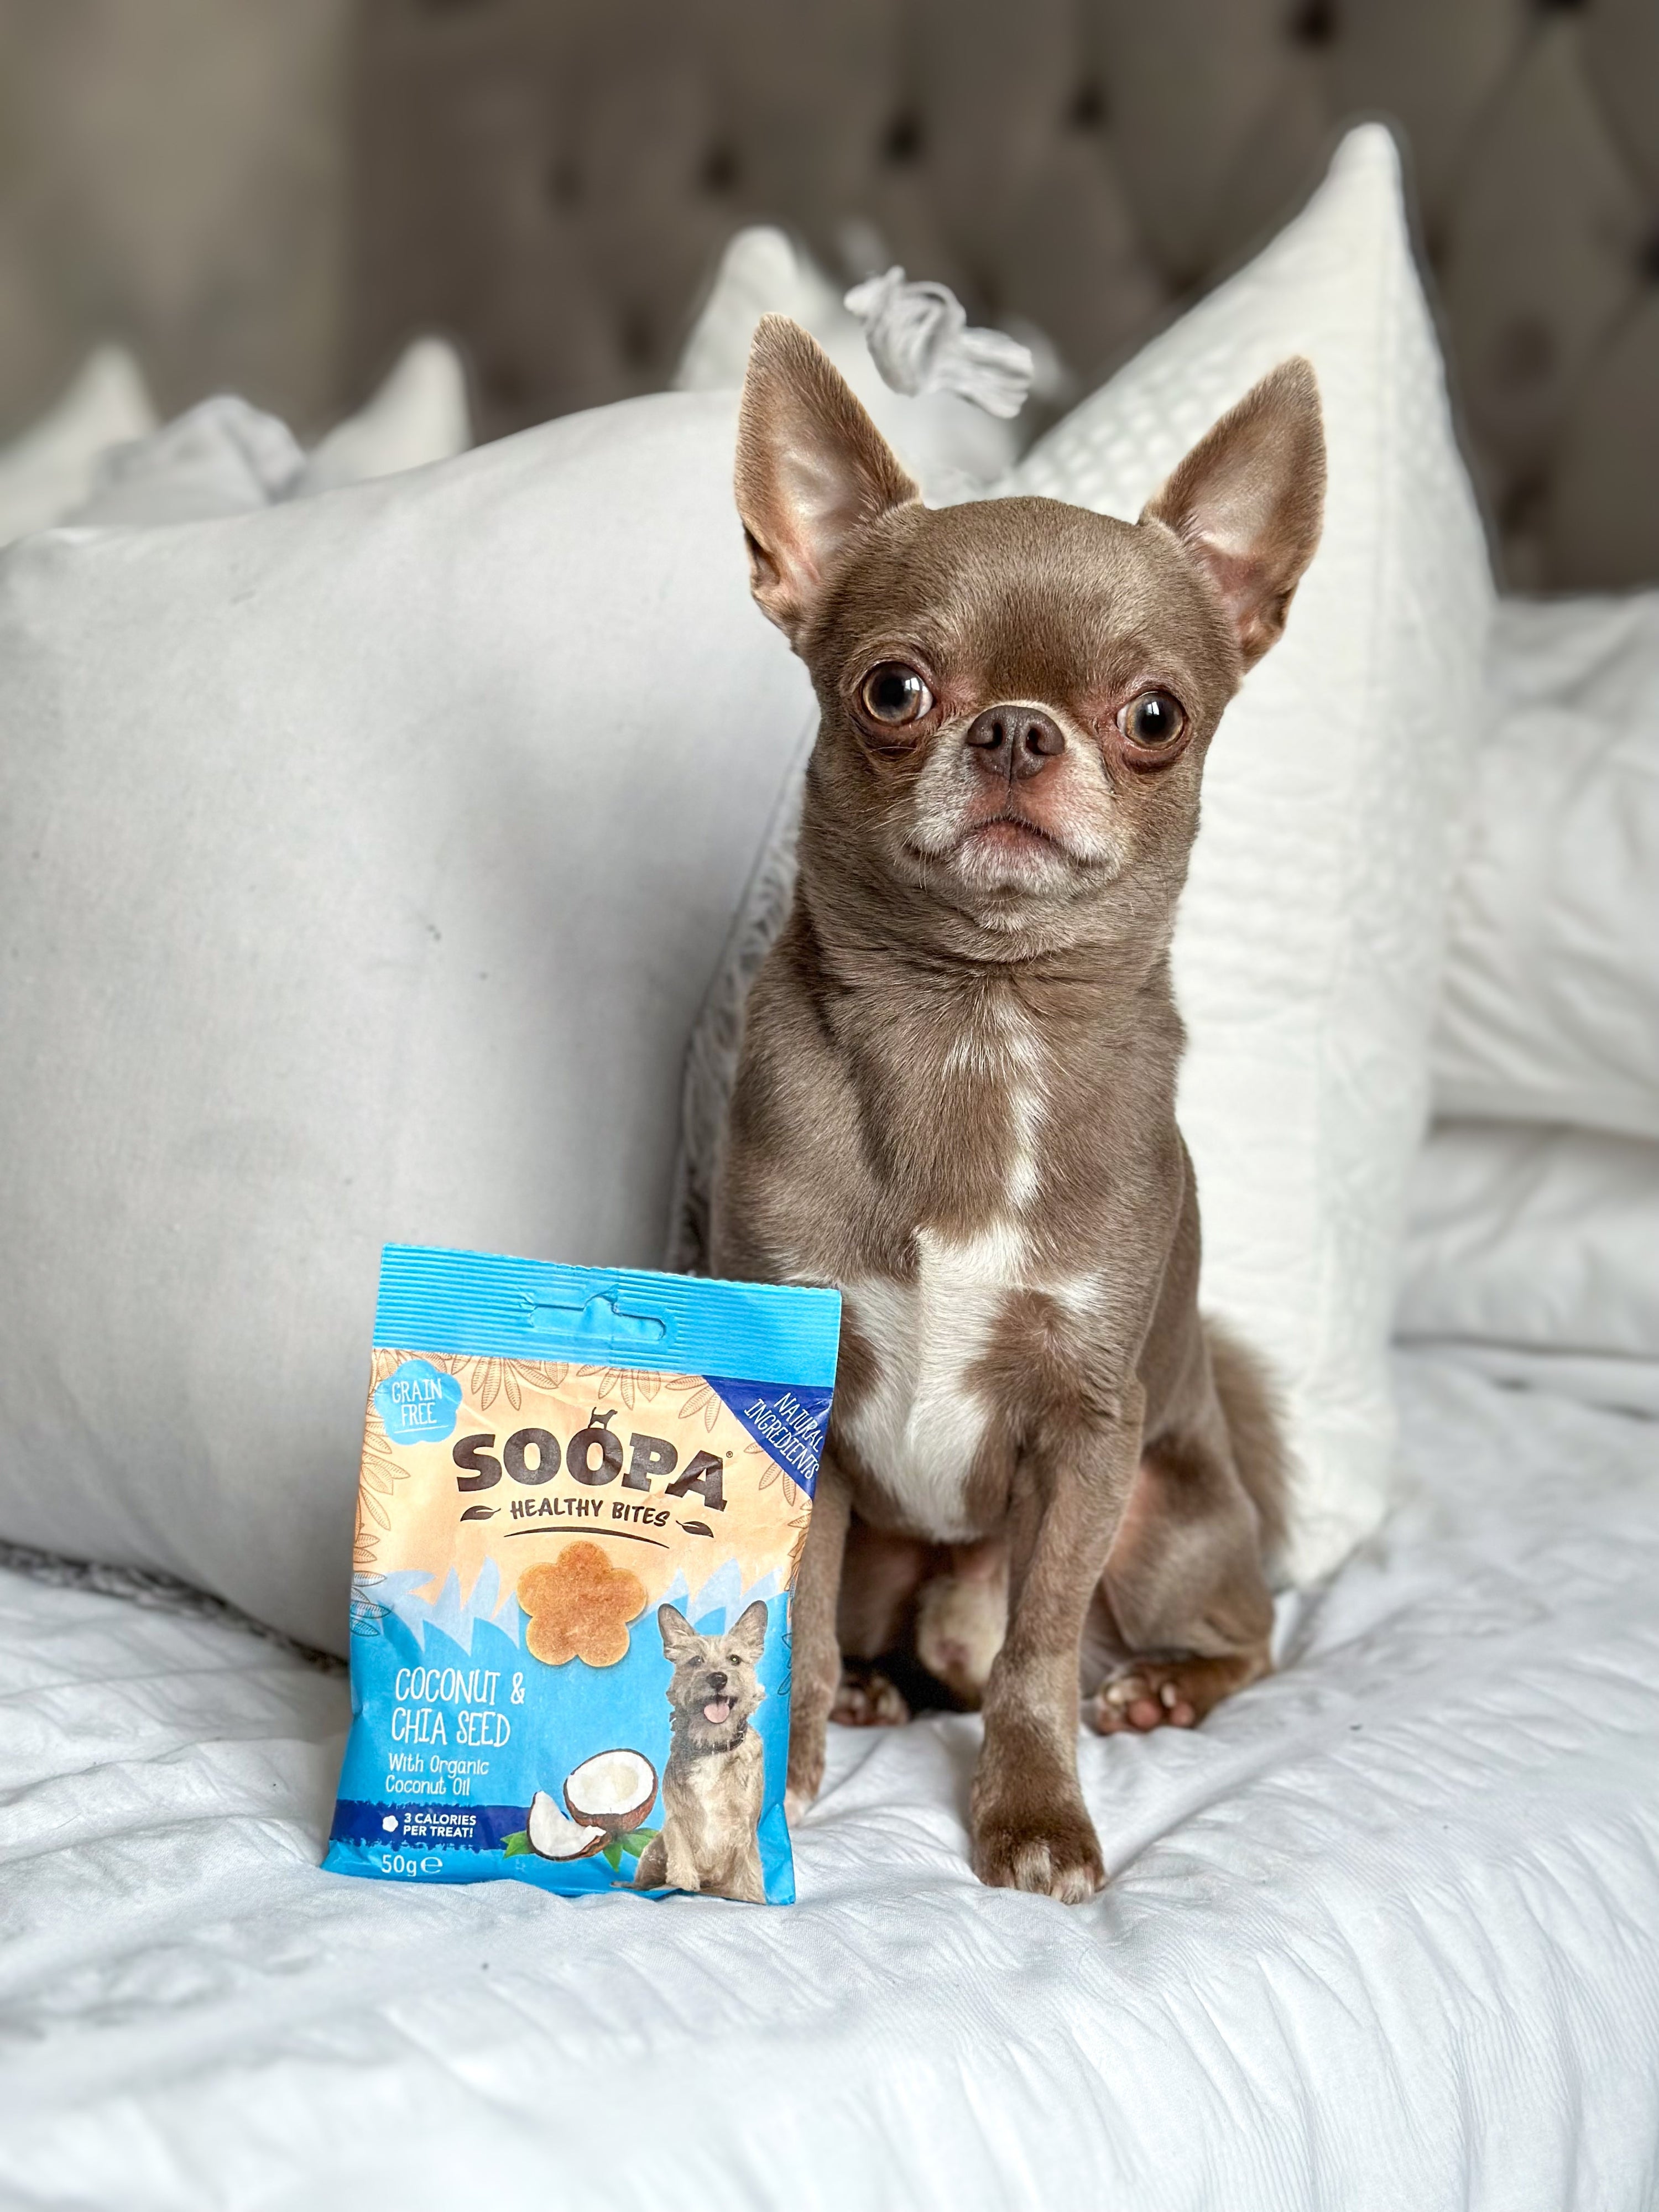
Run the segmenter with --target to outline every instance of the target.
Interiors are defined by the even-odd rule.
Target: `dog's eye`
[[[889,726],[898,726],[918,720],[930,710],[934,701],[926,682],[914,668],[897,661],[880,665],[865,678],[860,692],[860,702],[872,720]]]
[[[1118,718],[1120,729],[1135,744],[1150,750],[1166,750],[1181,735],[1187,719],[1178,702],[1167,691],[1152,690],[1138,696],[1121,710]]]

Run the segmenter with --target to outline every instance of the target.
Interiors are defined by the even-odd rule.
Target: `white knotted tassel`
[[[928,281],[907,282],[903,269],[896,266],[859,284],[845,294],[844,306],[865,325],[867,347],[884,381],[896,391],[912,396],[949,392],[969,400],[994,416],[1009,418],[1019,413],[1036,374],[1033,354],[1026,346],[999,331],[968,328],[965,311],[948,286]]]

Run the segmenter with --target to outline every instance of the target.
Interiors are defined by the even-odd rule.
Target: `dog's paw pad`
[[[1185,1694],[1180,1682],[1160,1668],[1143,1667],[1127,1670],[1104,1683],[1091,1702],[1086,1716],[1092,1728],[1100,1734],[1126,1732],[1147,1733],[1164,1725],[1190,1729],[1200,1717],[1195,1704]]]
[[[1109,1679],[1085,1705],[1085,1717],[1094,1731],[1104,1735],[1125,1732],[1148,1733],[1161,1727],[1193,1728],[1224,1697],[1263,1670],[1250,1660],[1194,1658],[1165,1662],[1141,1661],[1131,1662]]]
[[[843,1670],[831,1711],[831,1720],[841,1725],[858,1727],[887,1727],[904,1725],[910,1717],[908,1704],[895,1685],[877,1670]]]

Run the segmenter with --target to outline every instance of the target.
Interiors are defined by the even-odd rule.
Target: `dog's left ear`
[[[738,422],[734,490],[748,547],[753,595],[764,612],[798,645],[818,604],[824,581],[842,550],[858,531],[895,507],[916,501],[920,495],[848,385],[810,335],[784,315],[763,315],[751,343]]]
[[[1326,477],[1325,447],[1317,382],[1310,362],[1297,356],[1279,365],[1218,422],[1169,477],[1143,511],[1140,521],[1161,523],[1175,532],[1217,591],[1232,624],[1247,670],[1275,642],[1284,629],[1291,599],[1318,544],[1322,526]]]
[[[731,1631],[730,1640],[750,1662],[757,1662],[763,1650],[769,1621],[768,1607],[763,1601],[756,1601],[748,1607]]]

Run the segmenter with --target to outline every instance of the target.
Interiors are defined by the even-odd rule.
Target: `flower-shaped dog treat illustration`
[[[559,1666],[577,1656],[593,1668],[615,1665],[626,1656],[629,1644],[629,1624],[644,1610],[648,1594],[637,1575],[613,1565],[599,1545],[587,1540],[567,1545],[554,1559],[529,1567],[518,1579],[517,1597],[528,1619],[525,1641],[532,1656],[550,1666]]]

